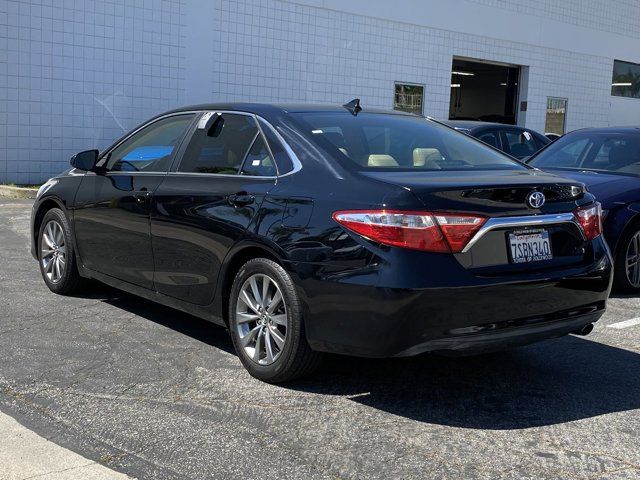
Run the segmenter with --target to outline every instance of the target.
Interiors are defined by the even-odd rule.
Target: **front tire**
[[[243,365],[254,378],[270,383],[279,383],[289,381],[310,374],[319,362],[321,353],[312,351],[306,340],[300,302],[291,278],[279,264],[266,258],[257,258],[249,261],[242,266],[234,279],[229,302],[229,328],[234,346]]]
[[[640,292],[640,224],[635,224],[624,233],[619,245],[615,261],[614,285],[617,291],[635,294]]]
[[[38,256],[41,273],[46,285],[52,292],[65,295],[78,290],[81,278],[78,272],[73,244],[73,238],[70,225],[63,211],[57,208],[53,208],[46,213],[41,223],[38,235]]]

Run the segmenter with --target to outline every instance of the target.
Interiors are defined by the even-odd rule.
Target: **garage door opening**
[[[508,124],[517,124],[517,119],[518,86],[520,74],[520,67],[516,66],[501,65],[457,59],[453,59],[452,68],[449,120],[475,120]]]

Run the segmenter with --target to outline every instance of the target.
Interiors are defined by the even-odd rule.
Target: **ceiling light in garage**
[[[453,76],[454,75],[467,76],[475,76],[475,73],[471,72],[457,71],[452,71]]]
[[[451,88],[460,88],[461,86],[461,84],[451,84]]]
[[[631,82],[619,82],[617,83],[612,83],[612,86],[617,87],[629,87],[633,85]]]

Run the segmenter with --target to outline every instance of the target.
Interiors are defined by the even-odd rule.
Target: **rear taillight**
[[[581,207],[573,211],[575,218],[581,226],[588,241],[589,240],[593,240],[602,234],[602,209],[600,203],[596,202],[596,203],[585,207]]]
[[[340,211],[333,214],[333,219],[343,226],[369,239],[382,244],[418,250],[441,253],[457,253],[463,250],[466,245],[486,221],[486,217],[470,215],[390,210],[357,210],[353,211]]]

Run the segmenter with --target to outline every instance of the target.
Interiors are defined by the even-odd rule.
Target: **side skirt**
[[[173,308],[225,327],[227,327],[223,319],[211,313],[212,306],[198,306],[134,284],[94,271],[79,265],[79,272],[82,277],[95,279],[112,287],[168,307]]]

